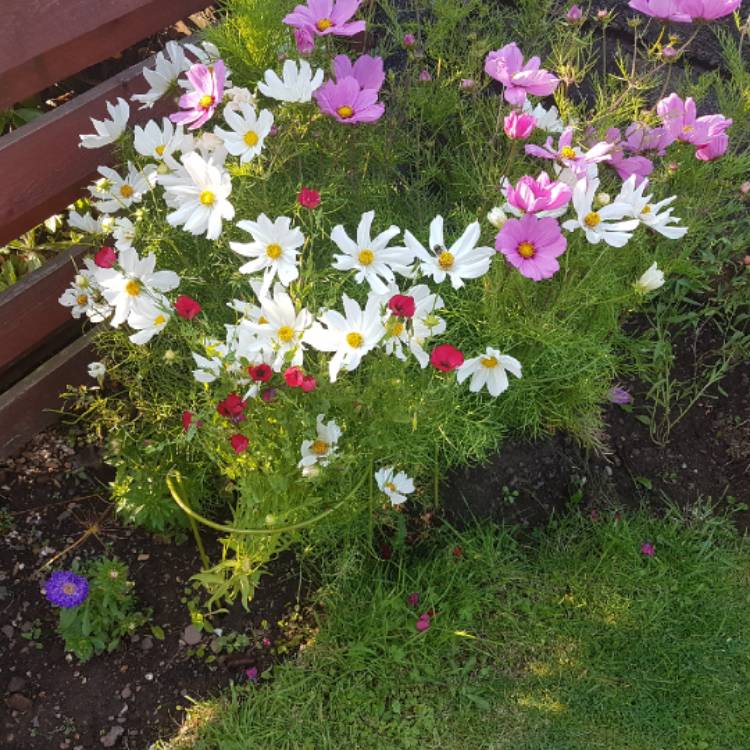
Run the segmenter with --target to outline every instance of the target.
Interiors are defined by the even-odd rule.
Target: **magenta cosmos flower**
[[[642,181],[652,173],[654,166],[652,161],[647,157],[637,154],[628,154],[626,143],[623,139],[620,130],[616,128],[612,128],[607,131],[605,140],[613,146],[607,164],[615,170],[620,178],[625,182],[631,175],[636,175],[636,185],[640,185]]]
[[[195,129],[200,127],[213,116],[216,109],[222,101],[226,76],[226,69],[222,60],[218,60],[212,65],[195,64],[187,71],[186,76],[193,90],[181,96],[178,103],[184,111],[171,114],[169,119],[173,122],[187,125],[189,129]]]
[[[708,21],[723,17],[732,13],[740,7],[741,0],[679,0],[679,4],[684,12],[691,16],[693,20],[704,20]]]
[[[486,59],[484,69],[488,75],[504,85],[504,98],[511,104],[518,106],[522,105],[528,94],[539,96],[547,96],[553,93],[559,83],[559,79],[547,71],[540,68],[540,58],[535,56],[531,58],[524,65],[522,53],[515,43],[511,43],[498,50],[490,52]]]
[[[284,24],[297,28],[306,29],[318,36],[332,35],[345,36],[351,36],[365,30],[365,22],[360,20],[349,22],[360,6],[362,0],[308,0],[307,5],[298,5],[283,20]]]
[[[514,110],[504,118],[504,132],[509,138],[523,140],[527,139],[532,133],[536,125],[536,120],[533,115]]]
[[[542,172],[537,179],[530,176],[523,176],[514,187],[509,181],[503,189],[510,210],[518,216],[528,213],[536,214],[540,217],[559,216],[564,212],[572,196],[572,190],[566,183],[551,180],[546,172]]]
[[[552,218],[538,218],[531,213],[520,219],[511,219],[507,221],[496,237],[495,246],[521,274],[535,281],[550,278],[560,269],[557,259],[566,249],[567,242],[560,229],[558,222]]]
[[[336,80],[329,80],[322,86],[316,90],[313,94],[322,112],[331,116],[343,124],[372,123],[380,119],[384,112],[384,105],[378,101],[379,90],[384,80],[383,59],[362,55],[353,65],[346,55],[338,55],[332,63]]]
[[[644,14],[665,22],[670,21],[686,23],[690,23],[692,20],[691,16],[683,9],[684,2],[681,0],[630,0],[629,7]]]
[[[657,102],[657,112],[665,128],[672,138],[685,142],[690,142],[697,118],[696,102],[690,96],[683,101],[675,92]]]
[[[603,141],[596,144],[585,152],[573,147],[573,127],[568,127],[561,134],[556,148],[553,144],[552,138],[548,137],[543,147],[532,144],[525,145],[525,154],[541,158],[553,160],[563,167],[571,169],[577,176],[582,177],[586,176],[589,165],[610,159],[611,144]]]

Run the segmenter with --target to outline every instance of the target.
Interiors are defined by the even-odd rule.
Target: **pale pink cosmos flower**
[[[691,16],[683,10],[684,0],[630,0],[629,7],[661,21],[670,21],[686,23],[690,23],[692,20]]]
[[[582,10],[578,5],[574,4],[570,8],[566,14],[565,19],[568,23],[575,24],[580,23],[583,19],[583,14]]]
[[[585,177],[590,166],[599,162],[609,160],[612,145],[604,141],[597,143],[585,152],[572,146],[573,138],[573,127],[568,127],[562,133],[559,138],[557,147],[554,147],[552,138],[548,137],[543,147],[532,144],[525,145],[525,154],[555,161],[564,168],[568,168],[578,177]]]
[[[424,69],[419,72],[418,79],[423,82],[427,82],[432,81],[432,76],[427,69]]]
[[[701,20],[708,21],[723,17],[732,13],[740,7],[741,0],[679,0],[679,4],[684,12],[691,16],[693,20]]]
[[[683,101],[675,92],[657,102],[657,112],[670,136],[684,142],[690,142],[697,117],[697,111],[695,102],[690,96]]]
[[[711,161],[723,155],[727,151],[729,139],[725,132],[734,122],[730,119],[719,114],[704,116],[697,118],[691,140],[692,144],[696,146],[696,158],[705,161]]]
[[[503,84],[504,88],[504,97],[511,105],[520,106],[525,101],[527,94],[538,96],[548,96],[554,92],[559,82],[558,78],[551,73],[540,68],[540,58],[535,56],[531,58],[524,64],[522,53],[515,43],[511,43],[498,50],[488,53],[485,63],[484,70],[489,76]]]
[[[305,27],[295,28],[294,34],[296,49],[300,55],[308,55],[314,50],[315,42],[314,37],[309,28]]]
[[[347,77],[355,77],[361,89],[371,89],[379,92],[385,78],[383,62],[382,57],[373,57],[369,55],[361,55],[353,64],[348,56],[341,54],[333,58],[332,67],[337,82]]]
[[[304,28],[318,36],[332,35],[343,36],[352,36],[365,30],[366,23],[361,20],[349,22],[360,6],[362,0],[308,0],[307,5],[298,5],[283,20],[284,24],[297,28]]]
[[[504,118],[504,131],[507,136],[512,139],[523,140],[527,139],[532,133],[536,125],[536,120],[533,115],[514,110]]]
[[[194,65],[187,71],[186,76],[193,89],[179,98],[179,105],[183,111],[171,114],[169,119],[173,122],[187,125],[190,130],[200,127],[211,118],[222,101],[226,76],[226,68],[223,60],[218,60],[210,66],[198,63]]]
[[[515,186],[508,182],[501,186],[507,202],[506,209],[519,217],[526,213],[532,213],[541,218],[546,217],[556,217],[563,214],[572,196],[572,189],[564,183],[552,180],[546,172],[541,172],[537,179],[527,175],[521,178]]]
[[[532,214],[527,214],[520,219],[509,219],[497,235],[495,243],[497,251],[503,254],[511,265],[518,269],[521,274],[535,281],[551,278],[560,268],[557,258],[565,252],[568,242],[562,234],[558,222],[552,218],[538,218]]]

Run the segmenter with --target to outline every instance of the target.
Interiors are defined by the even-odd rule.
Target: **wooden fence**
[[[165,27],[211,5],[211,0],[4,0],[0,28],[0,110],[8,108],[52,84],[119,53]],[[0,294],[0,457],[11,453],[42,428],[55,421],[60,395],[66,385],[85,382],[87,364],[93,357],[86,337],[81,337],[81,327],[57,301],[74,276],[72,261],[87,249],[80,247],[62,253]],[[93,132],[90,119],[107,117],[105,103],[146,91],[148,87],[140,71],[154,62],[150,59],[118,74],[0,139],[0,246],[72,204],[96,177],[97,166],[112,163],[111,149],[79,149],[79,134]],[[131,104],[131,124],[167,114],[166,102],[151,109],[141,110]]]

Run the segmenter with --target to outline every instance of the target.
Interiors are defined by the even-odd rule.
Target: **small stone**
[[[183,632],[182,637],[184,641],[187,645],[197,645],[202,639],[202,635],[198,629],[192,624],[186,627]]]
[[[125,732],[124,727],[117,725],[111,727],[108,733],[102,736],[100,739],[101,744],[105,747],[114,747],[120,736]]]
[[[142,553],[137,555],[137,560],[140,561],[145,561],[150,559],[150,554]]]
[[[121,692],[120,695],[122,699],[126,700],[132,697],[133,694],[131,689],[130,686],[126,686]]]
[[[8,624],[2,626],[1,631],[8,639],[12,639],[14,635],[14,629],[12,625]]]
[[[152,673],[146,673],[144,676],[145,680],[151,682],[149,681],[153,681],[154,677],[154,674]]]
[[[23,677],[16,675],[11,678],[8,684],[7,689],[7,693],[21,693],[26,686],[27,682]]]
[[[29,712],[33,706],[33,702],[26,696],[20,693],[12,693],[5,701],[7,706],[12,710],[21,713]]]
[[[140,644],[142,651],[148,651],[152,649],[154,644],[153,640],[150,636],[146,636],[141,640]]]

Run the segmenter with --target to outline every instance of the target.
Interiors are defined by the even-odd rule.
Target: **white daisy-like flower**
[[[172,198],[174,211],[167,215],[167,222],[172,226],[182,226],[184,230],[194,235],[205,234],[207,239],[214,240],[221,236],[222,220],[231,220],[234,216],[234,207],[227,199],[232,190],[230,174],[216,166],[212,160],[204,160],[196,151],[182,155],[181,160],[184,170],[179,170],[173,174],[161,176],[160,183],[164,185],[166,194]]]
[[[168,41],[165,47],[165,51],[159,52],[156,56],[154,68],[143,68],[143,75],[149,85],[149,89],[146,93],[132,95],[131,100],[142,103],[141,109],[150,108],[171,90],[176,89],[178,79],[181,74],[190,68],[191,64],[185,55],[183,46],[174,41]]]
[[[152,338],[164,329],[168,322],[171,314],[165,309],[152,303],[150,306],[140,309],[136,309],[128,316],[128,325],[137,331],[129,337],[129,340],[136,345],[144,345],[149,342]]]
[[[260,298],[260,314],[256,322],[243,321],[240,325],[255,335],[257,351],[273,355],[272,368],[278,372],[285,363],[297,366],[302,366],[304,354],[303,336],[313,321],[313,315],[304,307],[297,312],[290,296],[286,293],[281,285],[277,284],[274,289],[272,297]],[[291,359],[287,358],[291,354]]]
[[[115,313],[111,321],[112,327],[117,327],[127,320],[134,311],[145,316],[155,304],[168,310],[168,303],[162,293],[175,289],[179,284],[180,278],[175,272],[167,270],[155,271],[156,258],[153,252],[141,260],[134,248],[126,248],[120,252],[118,260],[119,268],[99,269],[96,274],[96,279],[107,302],[115,308]]]
[[[245,220],[237,222],[237,227],[251,234],[254,241],[249,243],[230,242],[230,248],[238,254],[252,259],[239,268],[239,273],[250,274],[264,271],[263,282],[258,294],[259,297],[265,297],[275,277],[286,287],[298,277],[297,256],[298,249],[304,244],[305,238],[300,229],[291,226],[291,219],[283,215],[272,221],[264,214],[260,214],[256,221]]]
[[[585,165],[585,177],[582,177],[580,174],[569,167],[563,167],[555,161],[552,166],[557,181],[562,182],[574,190],[576,186],[583,178],[588,184],[598,179],[598,164],[594,162]]]
[[[90,377],[100,382],[101,383],[103,379],[106,374],[107,370],[106,366],[101,362],[96,361],[88,364],[87,368],[87,372]]]
[[[141,171],[133,163],[128,162],[126,176],[122,176],[114,169],[101,165],[97,171],[104,177],[88,189],[94,199],[93,203],[98,210],[104,213],[115,213],[121,209],[128,208],[133,204],[141,202],[143,195],[150,191],[154,185],[155,169],[154,165],[148,165]]]
[[[90,212],[86,212],[85,214],[81,214],[74,210],[70,210],[68,214],[68,223],[69,227],[76,229],[88,234],[99,234],[103,233],[102,221],[102,217],[94,218]]]
[[[469,390],[476,393],[485,387],[493,397],[497,397],[509,387],[507,372],[509,372],[517,378],[522,378],[522,366],[518,360],[508,355],[501,355],[499,351],[491,347],[487,347],[485,354],[464,361],[456,371],[457,382],[462,383],[471,376]]]
[[[111,232],[115,239],[115,247],[120,250],[132,247],[135,238],[136,230],[134,225],[130,219],[124,216],[115,218]]]
[[[349,371],[354,370],[360,363],[363,356],[376,347],[386,333],[380,316],[380,302],[377,296],[370,293],[364,311],[357,302],[344,294],[342,298],[345,316],[335,310],[327,310],[305,334],[304,341],[319,351],[335,353],[329,363],[329,376],[332,383],[336,381],[339,372],[342,367]]]
[[[111,308],[102,298],[101,292],[91,271],[87,270],[80,270],[76,275],[70,287],[63,292],[58,301],[62,306],[71,307],[71,313],[74,318],[79,319],[84,315],[94,322],[100,322],[106,319],[111,313]]]
[[[156,120],[150,120],[144,127],[134,126],[134,147],[138,153],[148,158],[154,159],[159,162],[164,162],[172,169],[177,168],[178,165],[174,156],[175,152],[192,151],[193,141],[192,135],[184,133],[184,129],[181,124],[175,125],[166,116],[162,121],[161,128]]]
[[[564,129],[564,125],[559,115],[559,112],[556,106],[552,105],[549,110],[545,109],[541,104],[537,104],[534,108],[528,98],[524,102],[522,108],[524,113],[531,114],[535,119],[535,127],[550,133],[562,133]]]
[[[304,440],[301,445],[301,459],[298,464],[305,474],[305,470],[310,468],[317,464],[321,466],[327,466],[336,452],[338,441],[342,433],[341,429],[333,419],[326,423],[324,414],[318,414],[316,421],[316,438],[312,440]]]
[[[270,131],[274,120],[272,113],[268,110],[264,109],[257,114],[251,104],[240,102],[234,109],[228,106],[224,108],[224,119],[230,127],[230,131],[215,126],[214,132],[223,142],[224,146],[229,153],[240,158],[240,163],[247,163],[262,152],[265,139]]]
[[[655,261],[642,275],[633,285],[637,293],[644,294],[657,289],[664,285],[665,281],[664,273],[658,267]]]
[[[314,74],[310,65],[306,60],[295,61],[286,59],[283,66],[281,79],[273,70],[265,70],[264,81],[259,82],[257,87],[260,92],[267,97],[286,102],[298,102],[302,103],[311,101],[313,92],[323,83],[324,73],[322,69],[317,69]]]
[[[351,239],[342,225],[337,225],[331,232],[331,239],[344,254],[334,255],[333,267],[338,270],[347,271],[354,270],[356,283],[367,282],[374,293],[380,295],[386,292],[389,284],[395,283],[394,271],[408,277],[412,274],[409,266],[413,260],[413,254],[405,247],[389,247],[389,242],[400,232],[399,228],[393,225],[375,237],[371,238],[371,228],[375,214],[374,210],[362,214],[357,231],[356,242]]]
[[[623,184],[620,192],[614,202],[625,204],[630,207],[629,215],[640,220],[643,224],[669,239],[681,239],[688,231],[687,227],[671,226],[681,220],[671,215],[672,208],[664,209],[677,199],[675,195],[656,203],[652,203],[653,195],[643,195],[649,183],[648,179],[644,179],[639,186],[635,187],[636,175],[631,175]]]
[[[507,221],[508,217],[505,212],[501,207],[495,206],[487,214],[487,219],[490,224],[497,229],[501,229]]]
[[[97,134],[80,135],[79,147],[91,149],[99,148],[113,143],[125,132],[129,118],[130,111],[128,103],[123,98],[118,98],[117,103],[106,102],[106,107],[111,119],[98,120],[90,118]]]
[[[405,472],[401,471],[396,473],[394,467],[389,466],[382,468],[375,472],[374,477],[380,490],[387,496],[392,505],[396,506],[404,503],[407,499],[407,495],[413,493],[415,489],[414,482]]]
[[[225,88],[224,94],[228,99],[227,106],[237,108],[240,104],[245,103],[250,105],[254,108],[257,108],[257,98],[249,89],[242,87],[233,87],[229,89]]]
[[[622,247],[631,239],[633,231],[638,227],[639,223],[637,219],[624,219],[631,214],[631,207],[625,203],[614,202],[595,210],[593,204],[599,185],[599,179],[589,181],[582,179],[577,183],[572,196],[572,204],[578,218],[565,221],[562,226],[568,231],[573,231],[579,228],[583,229],[587,240],[592,244],[597,244],[602,241],[613,247]]]
[[[223,369],[223,363],[222,358],[218,356],[206,357],[197,353],[193,352],[192,355],[197,367],[192,372],[196,381],[203,383],[211,383],[221,376]]]
[[[491,259],[495,252],[491,247],[477,245],[481,232],[479,222],[474,222],[469,225],[458,240],[448,249],[444,240],[443,225],[443,216],[437,215],[430,224],[429,240],[430,252],[408,230],[404,231],[404,242],[420,262],[420,271],[431,278],[438,284],[449,278],[454,289],[458,289],[464,286],[464,280],[478,278],[489,270]]]

